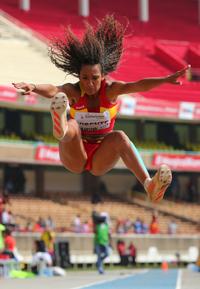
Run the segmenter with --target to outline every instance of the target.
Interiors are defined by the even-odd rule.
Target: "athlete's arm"
[[[59,88],[54,85],[50,84],[36,84],[30,83],[21,82],[17,83],[12,83],[12,84],[16,89],[20,90],[22,94],[26,95],[32,93],[30,92],[34,92],[42,96],[49,98],[53,97],[58,91],[59,93]]]
[[[56,94],[59,92],[63,92],[66,93],[67,97],[70,98],[74,93],[74,85],[70,83],[66,83],[66,84],[60,86],[56,86],[51,84],[35,84],[29,83],[22,82],[18,83],[12,83],[15,88],[19,90],[21,90],[22,94],[26,95],[31,93],[32,92],[38,94],[47,98],[52,98]]]
[[[135,82],[113,82],[109,87],[107,93],[109,99],[113,101],[116,100],[118,95],[125,94],[147,91],[160,85],[165,83],[169,83],[179,85],[182,83],[178,79],[178,78],[183,76],[185,73],[190,67],[190,65],[188,65],[188,66],[177,72],[166,76],[164,77],[146,78]]]

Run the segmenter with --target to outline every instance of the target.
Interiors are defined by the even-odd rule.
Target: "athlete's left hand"
[[[172,74],[166,77],[166,82],[173,84],[181,85],[183,83],[179,80],[178,79],[178,78],[184,76],[187,70],[188,71],[191,67],[191,65],[187,65],[187,66],[180,70],[175,73]]]

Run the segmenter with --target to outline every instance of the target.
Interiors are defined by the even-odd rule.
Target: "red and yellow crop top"
[[[81,130],[82,135],[90,135],[105,134],[113,130],[114,125],[116,117],[118,111],[119,103],[118,101],[114,103],[109,102],[106,96],[106,82],[104,79],[101,84],[100,93],[100,103],[99,107],[89,110],[87,107],[87,95],[85,94],[80,97],[79,101],[70,107],[70,118],[75,119],[78,123]]]

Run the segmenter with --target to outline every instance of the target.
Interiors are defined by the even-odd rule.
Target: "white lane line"
[[[177,283],[176,284],[176,289],[181,289],[182,279],[182,271],[180,268],[178,271]]]
[[[148,272],[149,270],[146,269],[138,273],[127,274],[126,276],[118,276],[111,279],[105,280],[103,281],[93,282],[86,285],[83,285],[78,287],[74,287],[71,289],[83,289],[88,288],[95,285],[103,284],[112,282],[116,280],[125,279],[129,277],[138,275],[139,274],[143,274]],[[177,287],[176,289],[178,289]]]

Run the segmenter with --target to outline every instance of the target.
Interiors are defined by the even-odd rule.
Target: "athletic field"
[[[145,269],[143,270],[131,270],[107,271],[103,276],[94,271],[76,272],[68,272],[65,277],[51,277],[47,278],[39,277],[32,279],[26,279],[22,280],[18,279],[0,279],[0,288],[5,289],[76,289],[82,289],[86,288],[91,289],[200,289],[200,273],[191,272],[186,269],[171,269],[165,272],[159,269]]]

